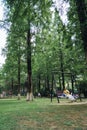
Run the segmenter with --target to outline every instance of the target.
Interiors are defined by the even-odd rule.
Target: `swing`
[[[71,94],[70,93],[66,88],[63,92],[66,98],[67,98],[72,101],[76,101],[76,98]]]

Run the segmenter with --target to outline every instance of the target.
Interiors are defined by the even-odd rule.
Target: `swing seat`
[[[58,91],[57,92],[57,97],[60,98],[66,98],[65,94],[60,90]]]

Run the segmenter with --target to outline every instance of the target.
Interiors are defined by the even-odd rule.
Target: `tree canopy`
[[[78,1],[71,0],[71,1],[68,0],[64,3],[65,0],[60,0],[60,6],[56,1],[48,0],[43,0],[45,1],[37,0],[4,0],[5,10],[5,18],[3,26],[7,29],[8,36],[5,48],[3,48],[3,53],[6,57],[5,63],[1,69],[0,71],[1,81],[1,87],[3,87],[7,89],[11,89],[13,91],[16,87],[17,91],[17,94],[20,94],[26,87],[27,91],[27,100],[32,100],[34,89],[36,92],[39,86],[39,81],[41,77],[43,79],[42,82],[46,79],[46,82],[44,89],[47,85],[47,89],[51,89],[49,87],[51,83],[50,83],[52,79],[52,74],[58,73],[57,74],[59,77],[55,79],[59,81],[59,78],[62,80],[60,85],[64,89],[66,85],[67,82],[70,82],[70,76],[74,75],[74,80],[80,76],[81,78],[86,80],[86,65],[85,54],[84,52],[87,52],[86,47],[86,20],[87,20],[85,15],[84,18],[84,25],[82,24],[81,17],[83,18],[83,16],[82,16],[80,17],[79,9],[81,11],[79,7],[81,3],[78,4]],[[64,17],[64,9],[62,8],[64,4],[69,5],[69,6],[66,13],[67,17],[66,21],[63,21],[62,14]],[[85,1],[83,7],[86,4]],[[69,76],[66,75],[69,74]],[[85,51],[84,50],[85,47]]]

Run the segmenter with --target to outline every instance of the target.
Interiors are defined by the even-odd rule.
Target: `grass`
[[[60,105],[58,104],[56,99],[53,99],[53,101],[51,104],[50,99],[44,98],[37,98],[33,100],[35,101],[28,102],[27,103],[25,99],[21,99],[19,102],[17,99],[0,99],[0,130],[87,130],[87,104],[85,104],[79,105],[81,104],[75,105]],[[66,101],[65,98],[64,100]]]

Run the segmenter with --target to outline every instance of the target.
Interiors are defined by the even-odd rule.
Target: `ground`
[[[12,98],[14,99],[1,99],[0,102],[0,130],[87,130],[87,99],[82,99],[82,103],[78,100],[77,102],[70,103],[68,99],[60,99],[60,103],[58,103],[56,98],[53,98],[52,103],[50,99],[51,98],[35,98],[34,101],[28,102],[27,103],[25,98],[24,98],[19,101],[19,100]]]

